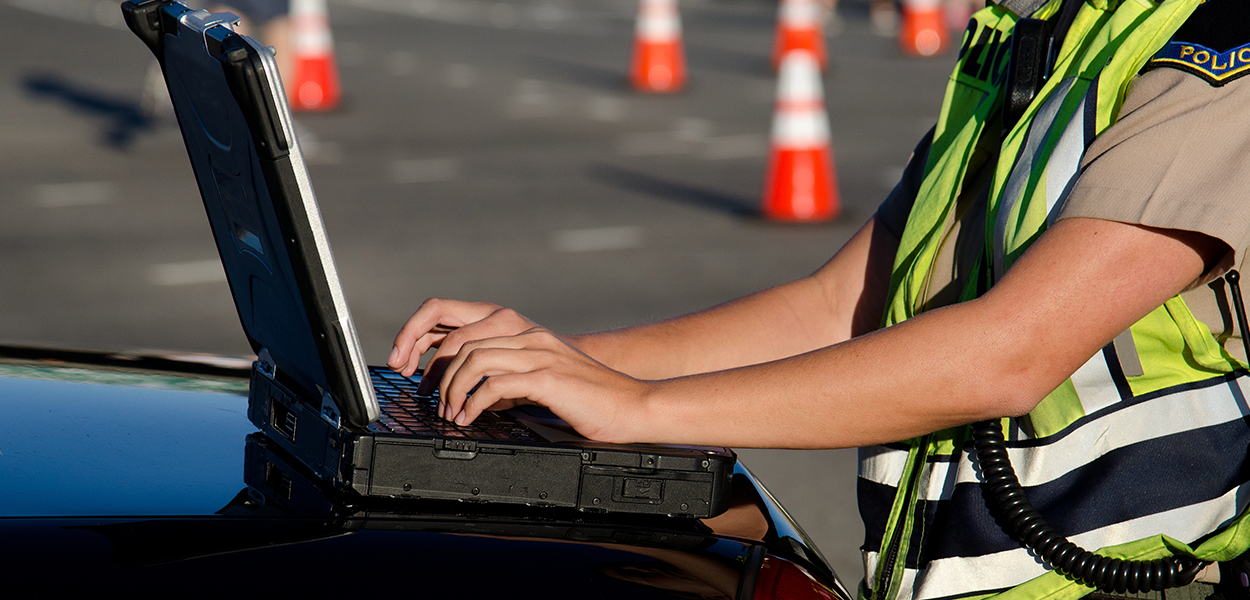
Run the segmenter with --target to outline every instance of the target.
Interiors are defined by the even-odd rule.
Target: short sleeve
[[[1234,264],[1241,264],[1250,239],[1250,108],[1250,78],[1239,78],[1219,88],[1178,70],[1164,68],[1148,71],[1135,79],[1117,122],[1094,140],[1082,161],[1082,172],[1058,217],[1090,217],[1161,228],[1201,232],[1226,242],[1235,253]]]

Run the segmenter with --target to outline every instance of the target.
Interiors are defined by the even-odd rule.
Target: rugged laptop
[[[735,458],[728,448],[601,444],[584,439],[546,410],[531,407],[484,415],[467,428],[437,418],[432,409],[438,399],[416,395],[416,382],[383,368],[365,366],[270,49],[234,32],[235,15],[193,9],[172,0],[148,0],[121,5],[128,26],[149,46],[161,64],[242,326],[258,358],[253,367],[248,417],[270,438],[336,489],[352,489],[365,496],[406,497],[573,507],[584,510],[707,517],[725,510]]]

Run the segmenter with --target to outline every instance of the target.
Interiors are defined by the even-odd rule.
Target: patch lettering
[[[1169,67],[1189,72],[1202,78],[1214,86],[1221,86],[1250,72],[1250,43],[1221,52],[1212,49],[1200,44],[1177,41],[1170,41],[1148,63],[1148,67]]]
[[[1245,0],[1204,0],[1171,39],[1147,64],[1146,68],[1166,67],[1178,69],[1200,77],[1213,86],[1221,86],[1250,72],[1250,3]]]

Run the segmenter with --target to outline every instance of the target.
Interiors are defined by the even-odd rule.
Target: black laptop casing
[[[581,510],[708,517],[726,510],[735,458],[728,448],[600,444],[544,425],[548,417],[533,409],[513,409],[546,440],[540,443],[502,440],[489,441],[392,433],[377,423],[379,406],[342,291],[270,50],[233,31],[234,16],[192,9],[172,0],[148,0],[122,4],[127,24],[149,46],[161,64],[244,332],[258,357],[252,372],[248,417],[262,432],[332,487],[368,496],[417,498],[573,507]]]

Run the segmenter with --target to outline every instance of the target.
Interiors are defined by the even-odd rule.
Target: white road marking
[[[553,116],[557,114],[558,108],[556,95],[550,92],[546,83],[536,80],[527,79],[518,82],[516,93],[509,99],[505,111],[509,118],[528,118]]]
[[[645,156],[687,154],[693,152],[693,146],[690,142],[679,139],[671,132],[649,132],[645,133],[630,133],[622,135],[617,141],[617,153],[624,156]]]
[[[543,29],[552,29],[556,27],[567,18],[565,12],[561,7],[551,4],[542,4],[533,11],[534,18],[539,27]]]
[[[709,120],[697,118],[682,118],[675,121],[673,130],[665,132],[628,133],[619,137],[616,144],[618,154],[625,156],[652,156],[690,154],[702,159],[713,160],[756,158],[768,155],[768,138],[763,134],[739,134],[723,136],[713,136],[715,125]]]
[[[121,3],[110,0],[9,0],[9,4],[13,6],[49,16],[75,21],[96,24],[119,29],[126,29],[120,8]]]
[[[45,208],[59,208],[108,204],[114,201],[116,194],[116,188],[112,182],[102,181],[54,184],[44,184],[33,186],[34,198],[33,203],[37,206]]]
[[[420,15],[428,16],[437,12],[440,7],[440,2],[437,0],[411,0],[411,5],[414,12]]]
[[[509,29],[516,25],[517,19],[517,12],[515,8],[510,5],[501,2],[497,4],[489,9],[489,20],[496,28],[505,29]]]
[[[411,76],[417,72],[419,61],[416,53],[405,51],[394,51],[387,56],[385,62],[387,71],[392,75],[402,77]]]
[[[495,0],[334,0],[338,4],[346,4],[370,10],[431,20],[497,28],[545,31],[558,27],[584,34],[600,35],[619,30],[621,22],[632,21],[637,5],[623,4],[615,11],[601,7],[578,7],[562,6],[555,2],[545,2],[536,5]],[[37,2],[41,0],[23,0],[29,2]]]
[[[477,83],[478,77],[476,70],[473,66],[465,64],[452,64],[447,66],[445,73],[445,80],[450,87],[458,89],[465,89],[473,87]]]
[[[706,140],[710,135],[714,129],[713,123],[705,119],[685,117],[677,119],[674,125],[674,130],[673,134],[677,139],[690,142],[700,142]]]
[[[221,282],[227,280],[220,259],[207,260],[160,264],[156,264],[149,267],[147,277],[149,283],[160,286],[179,286]]]
[[[562,252],[583,252],[630,249],[641,247],[643,240],[643,232],[640,227],[632,226],[589,228],[558,231],[552,235],[552,247],[556,250]]]
[[[707,139],[699,157],[711,160],[716,160],[763,157],[767,155],[769,148],[769,142],[767,136],[763,134],[740,134]]]
[[[459,179],[461,175],[461,167],[459,161],[454,158],[436,158],[432,159],[420,159],[398,160],[393,161],[390,166],[391,180],[395,183],[420,183],[450,181]]]
[[[618,122],[623,118],[624,108],[624,103],[620,98],[608,96],[596,96],[589,99],[587,107],[587,114],[592,120],[608,122]]]

